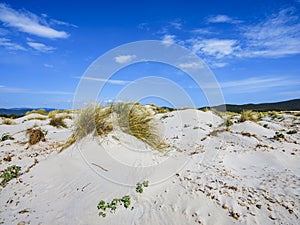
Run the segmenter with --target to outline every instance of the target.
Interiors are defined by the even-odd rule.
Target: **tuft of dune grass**
[[[117,122],[122,131],[131,135],[132,135],[146,143],[153,148],[157,150],[163,150],[166,146],[165,141],[161,137],[157,125],[154,121],[151,113],[146,107],[142,106],[138,103],[119,103],[115,105],[114,104],[112,110],[117,117]]]
[[[85,108],[81,109],[77,118],[75,121],[74,139],[79,140],[89,134],[100,135],[100,136],[105,135],[109,133],[113,130],[114,126],[118,126],[123,132],[132,135],[146,143],[153,148],[159,150],[163,150],[167,146],[164,140],[160,137],[158,129],[156,124],[154,123],[153,118],[151,113],[146,107],[142,106],[138,103],[116,103],[118,104],[110,105],[105,107],[95,104],[88,104]]]
[[[16,123],[12,120],[7,118],[5,118],[2,122],[2,124],[8,125],[12,125]]]
[[[257,118],[256,113],[251,110],[243,110],[241,113],[241,115],[239,121],[241,122],[248,121],[246,120],[250,121],[257,122]]]
[[[35,113],[43,115],[47,115],[47,113],[45,109],[39,109],[37,110],[28,111],[24,114],[26,115],[30,115],[29,114]]]
[[[65,118],[62,117],[58,117],[56,118],[52,118],[50,121],[49,125],[59,128],[64,127],[62,128],[67,128],[67,126],[63,119]]]

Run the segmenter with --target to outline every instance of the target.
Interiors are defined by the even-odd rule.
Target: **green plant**
[[[62,117],[56,117],[58,118],[53,118],[51,119],[49,124],[52,126],[59,128],[62,127],[67,128],[67,126],[63,119],[65,118]]]
[[[136,184],[136,192],[141,193],[143,193],[143,187],[148,187],[149,183],[150,182],[146,180],[144,181],[142,182],[144,183],[140,183],[140,182]]]
[[[122,205],[126,208],[128,208],[130,206],[131,202],[130,196],[126,195],[121,198],[115,198],[109,203],[107,203],[103,200],[102,200],[98,203],[97,208],[99,210],[101,210],[98,215],[104,217],[102,218],[106,217],[106,209],[110,209],[110,212],[113,213],[114,213],[117,208],[118,205]]]
[[[14,136],[13,138],[9,133],[3,133],[0,139],[0,142],[8,140],[14,140]]]
[[[268,128],[268,124],[264,124],[263,126],[264,128]]]
[[[282,133],[278,132],[275,132],[275,134],[273,138],[276,140],[285,139],[285,137]]]
[[[14,178],[18,177],[20,175],[21,167],[19,166],[13,165],[8,167],[1,173],[1,176],[2,180],[0,184],[0,185],[4,187],[8,182]]]
[[[225,124],[227,128],[233,125],[233,121],[232,123],[231,118],[227,118],[225,121]]]
[[[289,134],[294,134],[298,132],[295,130],[290,130],[286,133]]]

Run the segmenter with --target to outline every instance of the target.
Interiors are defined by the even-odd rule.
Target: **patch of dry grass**
[[[34,110],[26,112],[25,115],[27,115],[35,113],[43,115],[47,115],[47,111],[46,113],[45,109],[37,109],[39,110]]]
[[[2,124],[9,125],[13,125],[16,123],[11,119],[5,118],[4,120],[3,118]]]
[[[141,140],[149,145],[153,148],[159,150],[163,150],[167,145],[164,140],[160,136],[157,124],[156,124],[150,111],[146,108],[137,103],[120,103],[113,106],[112,110],[117,117],[118,126],[120,127],[123,132],[130,134]]]
[[[74,133],[75,139],[79,140],[80,139],[93,132],[96,135],[105,135],[111,132],[114,126],[118,126],[123,132],[130,134],[143,141],[149,145],[153,148],[159,150],[163,150],[167,146],[164,140],[160,137],[158,129],[156,124],[154,123],[152,114],[147,108],[137,103],[120,103],[116,104],[103,107],[93,104],[88,105],[80,111],[79,115],[75,121],[75,129]]]
[[[67,128],[67,126],[65,122],[64,123],[64,118],[62,117],[58,117],[56,118],[52,118],[50,121],[49,125],[59,128],[64,127],[62,128]]]
[[[31,128],[27,130],[27,134],[29,137],[29,141],[28,141],[30,145],[33,145],[41,141],[46,141],[45,135],[41,129],[40,128],[36,129],[33,129]]]
[[[250,121],[257,122],[257,119],[256,112],[254,112],[251,110],[243,110],[241,113],[241,115],[239,121],[241,122],[248,121],[246,120]]]

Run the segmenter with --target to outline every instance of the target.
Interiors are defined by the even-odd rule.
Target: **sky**
[[[225,103],[235,104],[271,102],[300,98],[300,0],[245,0],[241,1],[223,0],[200,1],[194,0],[151,1],[141,0],[123,1],[119,0],[101,1],[92,0],[65,2],[54,0],[48,1],[42,0],[38,1],[32,0],[20,1],[14,0],[0,1],[0,108],[9,108],[30,107],[71,108],[81,79],[91,64],[99,57],[117,47],[132,42],[147,40],[158,40],[167,45],[177,44],[197,55],[208,67],[220,86]],[[136,80],[146,77],[162,77],[175,83],[187,93],[196,107],[206,106],[208,102],[207,97],[188,75],[178,68],[156,62],[130,64],[114,74],[106,83],[98,98],[101,103],[117,99],[118,93]],[[153,103],[159,105],[172,105],[169,99],[149,97],[141,100],[142,103]],[[118,64],[130,61],[130,55],[121,55],[115,59]],[[100,77],[93,82],[103,82]],[[180,105],[184,107],[185,103],[181,101]],[[191,67],[195,64],[184,64]],[[175,97],[178,93],[172,93]]]

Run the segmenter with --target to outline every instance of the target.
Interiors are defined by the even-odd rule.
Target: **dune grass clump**
[[[7,118],[3,120],[2,123],[2,124],[9,125],[13,125],[16,123],[12,120]]]
[[[47,113],[45,109],[40,109],[36,110],[28,111],[24,114],[27,115],[35,113],[43,115],[45,115],[46,117]]]
[[[298,132],[295,130],[290,130],[286,132],[288,133],[286,134],[294,134]]]
[[[52,118],[50,121],[49,125],[59,128],[64,127],[62,128],[67,128],[67,126],[63,119],[65,118],[61,117],[56,117],[58,118],[54,117],[56,118]]]
[[[37,129],[33,129],[31,128],[27,130],[27,133],[29,137],[29,141],[28,141],[30,145],[33,145],[41,141],[45,142],[46,141],[44,132],[39,128]]]
[[[9,133],[3,133],[0,139],[0,142],[8,140],[14,140],[14,136],[13,138]]]
[[[102,135],[103,135],[107,134],[113,130],[111,119],[110,120],[111,114],[111,106],[103,107],[94,104],[90,104],[85,107],[86,108],[81,109],[77,118],[75,121],[75,129],[74,134],[77,140],[79,140],[84,137],[91,133]]]
[[[252,110],[243,110],[241,113],[241,115],[239,121],[242,122],[246,121],[249,120],[247,121],[257,122],[257,118],[258,119],[255,111],[254,113]]]
[[[138,103],[119,103],[103,107],[93,104],[88,105],[80,111],[75,123],[74,139],[79,140],[89,134],[100,135],[100,136],[105,135],[109,133],[113,130],[113,127],[119,127],[122,132],[132,135],[146,143],[155,149],[160,150],[164,149],[167,146],[159,134],[157,126],[153,121],[153,117],[150,111],[146,107],[142,106]]]
[[[2,180],[0,184],[1,186],[5,187],[8,182],[14,178],[18,177],[20,175],[21,167],[19,166],[14,165],[7,167],[3,172],[2,170],[1,176]]]
[[[127,133],[134,136],[139,139],[146,143],[153,148],[157,150],[163,150],[167,146],[165,142],[161,137],[157,125],[154,121],[151,112],[147,108],[142,106],[138,103],[119,103],[114,105],[112,109],[114,113],[117,117],[117,123],[123,132]]]

